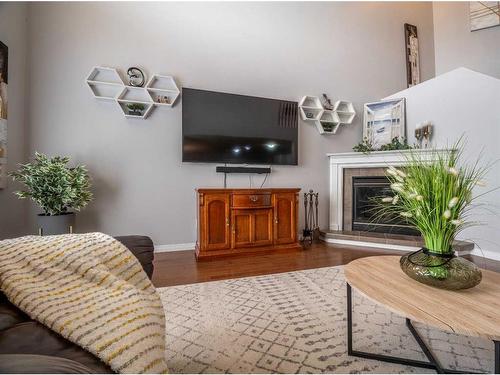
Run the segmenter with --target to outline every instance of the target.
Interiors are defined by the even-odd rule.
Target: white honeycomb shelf
[[[116,102],[124,116],[127,118],[140,119],[146,119],[155,107],[172,107],[181,93],[173,77],[156,74],[153,75],[145,87],[136,87],[125,85],[117,70],[109,67],[95,66],[87,76],[86,83],[96,99]]]
[[[319,120],[315,121],[316,128],[320,134],[336,134],[337,130],[339,129],[340,123],[339,117],[335,111],[325,110]]]
[[[334,103],[333,111],[324,109],[319,97],[315,96],[304,96],[299,103],[299,108],[302,120],[314,123],[319,133],[325,135],[337,134],[337,133],[341,126],[351,124],[356,114],[352,102],[340,100]]]
[[[304,96],[299,103],[299,109],[301,117],[303,121],[316,121],[320,119],[324,111],[323,107],[319,98],[314,96]]]

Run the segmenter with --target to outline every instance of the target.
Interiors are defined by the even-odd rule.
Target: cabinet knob
[[[254,195],[252,196],[250,196],[250,200],[255,203],[256,202],[258,201],[258,196]]]
[[[275,220],[275,224],[278,224],[278,219],[276,216]]]
[[[226,225],[229,226],[230,225],[230,221],[229,218],[226,218]]]

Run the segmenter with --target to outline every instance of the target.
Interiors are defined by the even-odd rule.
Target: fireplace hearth
[[[389,180],[384,176],[352,176],[352,231],[361,231],[396,234],[414,235],[418,235],[418,231],[414,227],[410,225],[402,218],[392,215],[380,215],[377,205],[381,198],[393,195]]]

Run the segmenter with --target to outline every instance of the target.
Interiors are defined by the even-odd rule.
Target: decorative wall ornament
[[[415,126],[415,137],[420,148],[428,148],[430,145],[430,141],[432,137],[433,131],[433,126],[431,121],[423,121],[425,122],[417,123]]]
[[[392,142],[395,137],[402,140],[406,137],[405,108],[405,98],[393,99],[364,104],[363,137],[371,144],[374,149],[378,149]]]
[[[174,77],[165,75],[153,74],[150,79],[144,87],[129,85],[125,85],[122,79],[116,69],[108,67],[96,66],[91,71],[87,77],[86,82],[96,100],[97,99],[116,102],[126,118],[145,119],[150,114],[154,107],[161,106],[172,107],[181,93],[175,81]],[[139,85],[145,77],[140,69],[141,75],[135,69],[139,68],[129,68],[127,74],[130,78],[130,73],[135,77],[129,82]]]
[[[500,26],[500,1],[469,1],[470,13],[470,31],[475,31],[492,27]]]
[[[7,173],[6,169],[7,159],[7,126],[8,104],[7,88],[8,80],[8,47],[0,41],[0,189],[5,188],[7,183]]]
[[[142,70],[136,67],[130,67],[127,71],[127,75],[129,80],[129,84],[130,86],[139,87],[143,87],[145,83],[146,76]]]
[[[405,35],[405,46],[407,70],[407,87],[411,87],[415,85],[420,83],[420,76],[419,53],[419,43],[417,31],[417,27],[413,25],[408,24],[404,23]]]

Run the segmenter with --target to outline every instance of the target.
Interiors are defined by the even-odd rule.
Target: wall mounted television
[[[298,165],[298,121],[297,102],[270,99],[202,90],[190,88],[182,88],[182,135],[183,139],[182,150],[182,162],[196,162],[242,164],[293,165]]]

